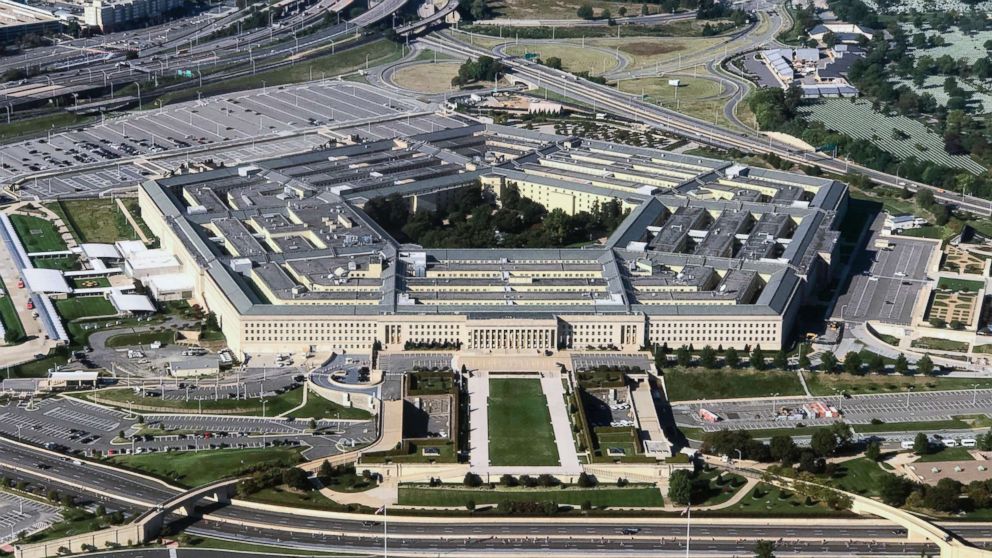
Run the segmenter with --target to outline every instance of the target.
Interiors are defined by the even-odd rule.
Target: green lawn
[[[174,452],[119,456],[111,457],[108,462],[154,475],[188,487],[202,486],[223,478],[237,476],[258,468],[273,467],[283,468],[295,465],[302,460],[299,448],[274,448],[206,450],[195,452]]]
[[[984,283],[981,281],[976,281],[945,277],[941,277],[938,282],[937,289],[965,292],[970,292],[977,293],[984,287]]]
[[[292,416],[299,418],[330,419],[368,419],[372,417],[371,413],[363,409],[351,407],[346,407],[326,399],[320,396],[313,391],[309,391],[307,403],[301,408],[292,412]]]
[[[760,484],[752,489],[741,501],[733,505],[713,513],[713,515],[728,516],[767,516],[795,518],[800,517],[828,517],[849,515],[842,512],[837,512],[815,503],[808,505],[799,497],[792,492],[768,485]]]
[[[838,464],[834,473],[829,479],[825,479],[827,484],[843,490],[865,496],[873,497],[878,495],[878,487],[882,479],[892,474],[882,469],[879,464],[866,458],[861,457]]]
[[[247,497],[250,501],[290,507],[322,510],[339,512],[348,511],[348,507],[331,500],[316,490],[304,493],[295,491],[287,490],[283,487],[265,489],[254,493]]]
[[[0,141],[11,141],[15,138],[34,135],[45,135],[48,130],[81,125],[92,121],[96,117],[84,117],[61,111],[52,114],[21,120],[15,120],[7,124],[5,118],[0,125]]]
[[[783,371],[719,370],[707,370],[699,368],[685,369],[665,369],[665,385],[669,400],[676,401],[707,399],[723,399],[767,396],[777,392],[780,396],[800,395],[804,393],[800,382],[796,373]]]
[[[410,373],[406,376],[408,384],[407,393],[412,396],[450,394],[452,390],[452,383],[453,373],[450,369],[445,371],[418,371]]]
[[[946,377],[904,376],[897,374],[857,376],[846,374],[831,374],[807,373],[805,376],[807,384],[812,394],[826,396],[835,395],[837,390],[854,394],[904,392],[911,390],[915,392],[971,389],[975,383],[981,388],[992,388],[992,380],[982,379]]]
[[[489,449],[491,466],[512,466],[525,465],[540,466],[559,465],[559,460],[548,405],[538,379],[491,379],[488,407]]]
[[[238,414],[251,415],[262,415],[262,402],[256,398],[241,400],[232,399],[206,400],[199,402],[195,400],[165,400],[159,397],[145,397],[135,395],[131,389],[113,389],[79,394],[78,397],[126,409],[132,401],[136,411],[140,406],[170,409],[174,413],[197,413],[201,408],[204,413],[215,411],[226,411],[231,412],[237,410]],[[302,401],[302,387],[294,390],[266,399],[265,414],[270,417],[283,413],[299,405]]]
[[[0,279],[0,288],[5,293],[0,300],[0,319],[5,329],[13,339],[18,340],[22,339],[25,335],[23,326],[20,320],[13,302],[9,295],[6,285]],[[2,342],[3,338],[0,338],[0,342]]]
[[[4,378],[8,373],[11,378],[35,378],[48,376],[48,370],[59,365],[66,365],[68,358],[68,353],[63,349],[61,350],[57,349],[44,358],[30,361],[19,365],[3,369]]]
[[[14,214],[9,217],[16,232],[28,253],[41,252],[62,251],[66,250],[66,245],[55,227],[51,222],[41,218],[27,215]]]
[[[861,434],[893,432],[929,432],[945,430],[967,429],[976,427],[960,418],[946,420],[911,422],[897,422],[877,424],[851,424],[852,429]],[[799,436],[810,435],[818,429],[828,428],[828,426],[805,426],[799,427],[794,426],[780,428],[747,430],[755,438],[764,439],[779,435]],[[679,430],[688,438],[694,440],[701,440],[704,432],[701,428],[679,426]]]
[[[911,346],[917,348],[946,351],[967,352],[969,344],[965,342],[942,338],[932,337],[921,337],[911,341]]]
[[[164,331],[149,331],[134,333],[128,333],[111,336],[106,341],[106,346],[111,348],[141,345],[147,345],[153,342],[157,341],[165,345],[175,342],[175,333],[172,329]]]
[[[952,448],[943,448],[936,452],[920,456],[917,462],[920,463],[936,462],[955,461],[969,461],[975,459],[969,452],[969,448],[958,447]]]
[[[62,271],[68,271],[81,270],[82,266],[74,255],[62,257],[33,258],[32,263],[36,268],[49,269],[54,269]]]
[[[82,318],[101,316],[116,316],[117,312],[113,305],[110,301],[99,296],[93,296],[89,297],[72,297],[54,301],[57,312],[61,316],[63,320],[70,321]]]
[[[76,277],[68,280],[69,284],[75,289],[100,288],[110,287],[110,281],[106,277],[94,276],[87,277]]]
[[[52,203],[49,207],[65,216],[66,221],[75,232],[81,242],[96,243],[112,243],[118,240],[134,240],[139,238],[113,199],[101,198],[102,199],[70,200]]]
[[[508,488],[500,487],[493,489],[448,488],[444,487],[435,488],[420,485],[416,486],[399,486],[399,504],[415,506],[435,506],[464,507],[469,500],[474,500],[477,505],[494,505],[504,501],[532,502],[530,501],[545,502],[552,501],[559,504],[581,506],[583,502],[588,501],[595,507],[663,507],[663,499],[659,489],[653,486],[636,486],[624,488],[609,487],[585,488],[573,487],[545,489],[541,488]]]
[[[746,483],[746,478],[730,473],[726,473],[721,470],[715,469],[708,471],[701,471],[693,481],[692,504],[699,506],[703,505],[707,506],[718,505],[731,499]]]
[[[442,439],[425,439],[421,440],[404,440],[399,448],[383,451],[364,453],[361,458],[361,463],[383,463],[387,462],[398,463],[428,463],[432,461],[439,463],[452,463],[457,462],[454,444],[450,440]],[[424,448],[436,448],[440,453],[436,456],[428,456],[423,454]]]

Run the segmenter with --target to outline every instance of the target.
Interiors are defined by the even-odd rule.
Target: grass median
[[[294,466],[302,461],[300,448],[271,447],[254,449],[226,449],[204,450],[196,452],[162,452],[120,456],[113,457],[108,460],[111,464],[118,465],[146,473],[189,487],[202,486],[224,478],[235,477],[260,468],[275,467],[284,468]]]
[[[409,486],[401,486],[399,490],[399,504],[413,506],[450,507],[465,507],[469,501],[473,501],[478,505],[495,505],[501,502],[554,502],[565,505],[581,506],[585,501],[596,507],[661,507],[665,504],[658,488],[653,486],[631,486],[623,488],[611,487],[584,488],[572,487],[545,489],[523,488],[510,488],[482,489]]]

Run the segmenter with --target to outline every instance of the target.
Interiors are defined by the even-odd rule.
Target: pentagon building
[[[649,344],[779,348],[788,336],[802,302],[827,282],[848,197],[846,185],[827,179],[747,167],[711,159],[493,125],[474,124],[408,137],[348,144],[240,167],[170,177],[142,184],[139,195],[142,214],[165,248],[175,254],[193,280],[195,301],[216,313],[231,348],[242,354],[295,351],[366,350],[377,340],[395,350],[407,342],[452,344],[471,351],[545,352],[562,349],[615,348],[632,351]],[[586,248],[506,249],[430,249],[398,242],[360,209],[369,199],[399,194],[413,212],[439,208],[462,188],[477,184],[496,197],[509,185],[548,208],[572,213],[591,209],[595,204],[618,199],[629,215],[605,241]]]

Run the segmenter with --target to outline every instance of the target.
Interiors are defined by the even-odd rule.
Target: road
[[[736,148],[750,152],[772,152],[785,159],[802,164],[817,165],[826,171],[842,174],[857,172],[880,184],[915,191],[921,188],[932,190],[936,199],[981,216],[992,216],[992,201],[943,191],[928,185],[907,180],[822,154],[797,151],[794,147],[770,137],[763,137],[750,132],[734,131],[642,101],[638,96],[619,92],[615,88],[590,82],[563,71],[553,69],[521,58],[504,56],[500,59],[517,78],[606,112],[721,148]],[[426,47],[452,54],[461,58],[492,55],[490,51],[462,43],[446,35],[435,33],[419,39]]]
[[[391,549],[422,553],[447,552],[463,555],[533,551],[569,554],[585,550],[599,554],[615,552],[684,552],[685,523],[681,518],[607,518],[591,523],[575,519],[508,518],[502,521],[479,522],[465,517],[440,527],[429,521],[410,522],[391,516],[388,532]],[[760,538],[792,540],[778,548],[785,553],[885,553],[917,555],[923,550],[934,551],[934,547],[907,543],[904,530],[880,520],[825,519],[815,522],[780,520],[753,521],[704,517],[693,519],[694,552],[732,552]],[[290,545],[300,548],[376,552],[381,548],[381,525],[363,523],[363,518],[345,519],[292,516],[231,506],[213,511],[206,520],[195,523],[192,533],[235,537],[239,540]],[[174,497],[181,490],[150,479],[86,463],[76,465],[62,457],[31,448],[24,448],[1,440],[0,468],[7,477],[41,483],[41,476],[55,476],[57,481],[43,481],[64,491],[87,494],[92,499],[134,512]],[[940,525],[964,538],[985,540],[988,536],[986,524],[946,523]],[[636,536],[623,535],[618,531],[622,526],[640,529]],[[268,526],[260,529],[252,525],[243,527],[231,522],[244,522]],[[38,463],[51,468],[39,470]]]

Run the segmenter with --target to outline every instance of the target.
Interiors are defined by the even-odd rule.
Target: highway
[[[748,132],[731,131],[721,127],[641,100],[638,96],[619,92],[613,87],[593,83],[563,71],[553,69],[519,57],[502,56],[501,60],[517,78],[593,107],[598,111],[603,111],[698,141],[723,148],[735,148],[749,152],[772,152],[785,159],[808,165],[816,164],[826,171],[842,174],[858,172],[881,184],[898,188],[905,187],[913,191],[922,188],[933,190],[936,199],[981,216],[992,216],[992,201],[951,193],[923,184],[903,179],[822,154],[802,152],[785,143]],[[491,51],[465,44],[444,34],[435,33],[418,39],[424,46],[464,58],[492,55]]]
[[[649,519],[605,517],[587,523],[581,519],[507,518],[497,521],[482,522],[463,517],[440,526],[426,518],[403,519],[391,517],[388,528],[389,548],[424,554],[436,552],[467,553],[501,553],[534,550],[566,554],[582,551],[610,552],[620,549],[634,553],[656,551],[684,551],[685,520],[675,517]],[[935,549],[931,546],[907,543],[905,530],[880,520],[823,519],[816,522],[718,518],[701,513],[692,525],[695,551],[729,553],[760,538],[773,540],[784,539],[780,550],[805,553],[879,552],[910,555]],[[175,496],[182,490],[148,478],[85,462],[77,464],[65,457],[44,450],[21,446],[0,438],[0,472],[11,478],[45,484],[82,495],[134,513]],[[381,545],[381,525],[362,516],[346,519],[288,515],[230,506],[212,511],[192,528],[194,533],[305,548],[375,552]],[[940,525],[963,538],[984,540],[989,536],[986,524],[945,523]],[[620,528],[640,529],[635,535],[620,534]]]

